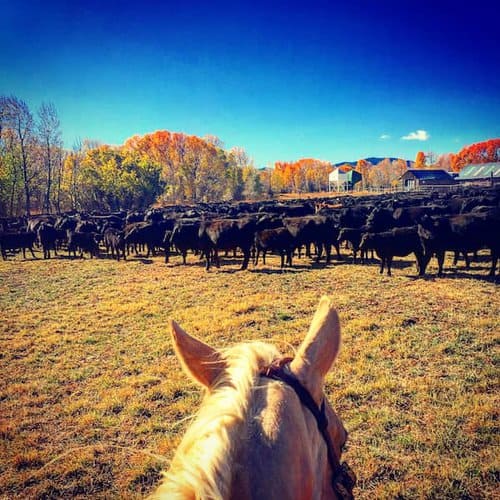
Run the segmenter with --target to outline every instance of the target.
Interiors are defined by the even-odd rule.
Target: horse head
[[[340,324],[338,315],[330,299],[323,296],[312,320],[309,330],[293,358],[283,358],[275,347],[261,342],[242,344],[223,350],[218,350],[191,336],[172,320],[171,326],[174,348],[182,366],[189,376],[206,389],[206,395],[196,419],[188,429],[174,457],[161,485],[151,498],[190,498],[245,499],[255,498],[320,499],[351,498],[356,477],[345,464],[340,465],[340,456],[348,435],[345,428],[324,394],[324,380],[338,355],[340,344]]]

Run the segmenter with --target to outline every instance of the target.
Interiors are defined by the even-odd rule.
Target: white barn
[[[354,189],[354,185],[362,180],[362,175],[358,172],[351,169],[346,172],[339,167],[336,167],[329,175],[329,191],[335,190],[338,191],[349,191]]]
[[[344,191],[348,190],[348,186],[349,186],[347,173],[342,171],[338,166],[329,174],[329,191],[335,190],[336,191]]]

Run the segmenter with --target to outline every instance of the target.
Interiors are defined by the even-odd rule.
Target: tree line
[[[14,96],[0,96],[0,216],[30,215],[34,213],[58,213],[71,210],[96,211],[134,210],[143,209],[155,203],[192,203],[228,200],[258,199],[269,194],[270,184],[263,186],[269,176],[255,167],[243,148],[237,147],[227,150],[216,136],[201,138],[181,133],[162,131],[130,138],[122,146],[111,146],[90,140],[77,141],[71,150],[64,149],[59,118],[55,106],[50,103],[43,103],[34,115],[24,101]]]
[[[0,216],[13,216],[74,210],[93,211],[139,210],[154,204],[194,203],[226,200],[235,201],[247,199],[256,200],[272,196],[276,193],[301,193],[326,191],[328,187],[328,175],[335,166],[330,162],[309,158],[288,162],[276,162],[273,168],[257,169],[243,147],[225,148],[223,142],[215,136],[200,137],[163,130],[129,138],[122,146],[112,146],[89,140],[77,140],[72,149],[64,149],[60,122],[55,106],[51,103],[43,103],[34,115],[24,101],[14,96],[0,96]],[[500,138],[464,147],[459,153],[442,155],[436,161],[432,153],[418,152],[413,168],[441,168],[458,171],[467,164],[500,161]],[[393,186],[408,167],[408,161],[401,159],[393,160],[386,158],[375,164],[361,158],[356,165],[344,164],[340,168],[344,170],[354,169],[361,173],[363,180],[357,185],[356,190]]]
[[[456,172],[460,172],[465,166],[473,164],[480,164],[494,162],[500,162],[500,138],[496,139],[491,139],[465,146],[457,153],[447,153],[437,157],[434,152],[429,152],[425,153],[421,151],[417,153],[415,164],[415,168],[440,168],[449,171]]]

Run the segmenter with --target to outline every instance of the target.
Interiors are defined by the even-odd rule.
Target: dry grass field
[[[362,266],[335,262],[327,267],[313,266],[306,260],[297,261],[297,267],[281,273],[277,258],[270,258],[267,265],[237,273],[239,262],[231,261],[207,273],[192,255],[185,268],[177,256],[166,266],[162,257],[118,262],[108,259],[21,260],[20,256],[0,264],[0,498],[140,498],[152,490],[201,400],[200,390],[184,376],[172,351],[167,324],[174,317],[186,330],[219,347],[253,338],[273,342],[286,354],[299,345],[322,293],[333,296],[338,307],[343,327],[343,348],[334,370],[327,377],[327,394],[351,434],[345,458],[358,475],[357,498],[491,498],[499,496],[498,360],[500,294],[497,285],[486,279],[486,264],[474,264],[472,271],[461,270],[442,279],[416,279],[414,264],[397,258],[391,278],[379,276],[377,265]]]

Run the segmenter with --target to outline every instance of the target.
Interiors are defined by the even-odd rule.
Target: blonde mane
[[[241,443],[245,435],[245,428],[253,400],[253,392],[259,371],[281,355],[273,345],[260,342],[239,344],[222,352],[227,367],[211,389],[206,395],[195,420],[187,431],[172,460],[169,471],[165,472],[163,483],[150,498],[187,499],[218,499],[227,498],[230,486],[236,450],[235,443]]]

